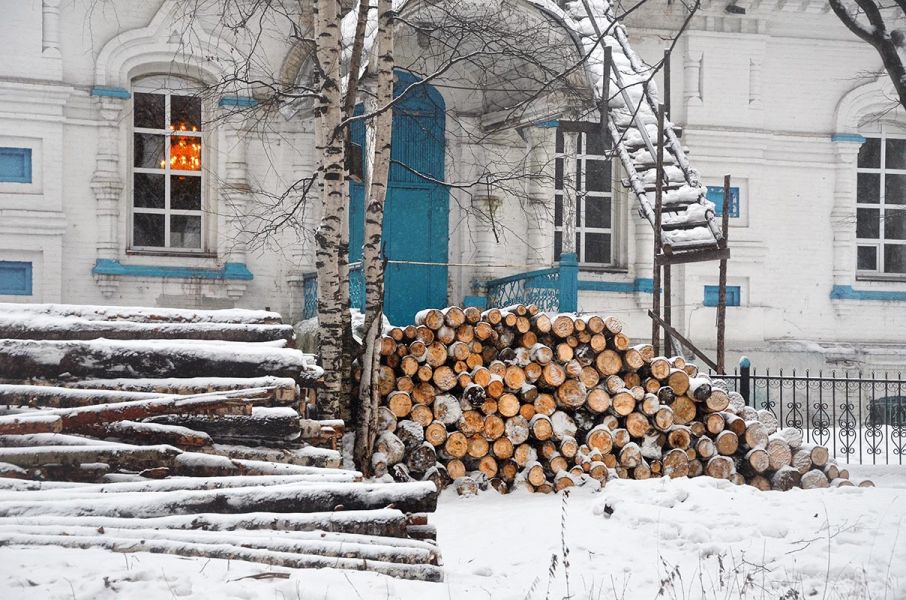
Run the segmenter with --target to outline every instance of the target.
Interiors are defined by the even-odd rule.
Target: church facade
[[[281,193],[315,171],[315,126],[310,111],[293,107],[252,117],[263,92],[235,85],[209,91],[229,76],[241,39],[203,15],[186,25],[175,1],[91,3],[31,0],[13,4],[0,27],[5,44],[0,63],[0,301],[174,306],[268,308],[302,319],[316,270],[311,232],[317,227],[317,205],[295,214],[294,224],[267,235],[267,217],[283,209]],[[906,363],[906,117],[896,100],[876,52],[845,30],[823,1],[739,0],[731,13],[725,3],[708,2],[676,43],[670,62],[670,120],[682,129],[682,142],[715,203],[722,195],[723,176],[731,174],[727,338],[731,358],[747,353],[760,366],[899,369]],[[455,303],[484,304],[509,277],[560,267],[564,231],[574,231],[578,311],[611,313],[625,320],[630,335],[642,338],[650,333],[653,234],[608,152],[610,142],[593,129],[570,126],[578,118],[551,97],[512,117],[505,108],[516,92],[484,83],[480,92],[458,83],[478,75],[437,76],[401,103],[394,117],[393,154],[385,236],[388,315],[401,323],[420,308]],[[714,348],[717,262],[677,265],[673,270],[673,323],[702,349]],[[653,0],[625,20],[634,49],[654,65],[683,21],[678,6]],[[305,67],[297,52],[273,39],[266,49],[264,71],[302,77]],[[360,184],[351,183],[349,219],[351,263],[361,258],[364,197]],[[564,228],[562,198],[566,181],[576,182],[576,226]],[[411,64],[431,41],[400,39],[397,65]],[[400,68],[397,85],[401,89],[425,74]],[[357,290],[361,275],[353,269],[350,287]],[[526,15],[538,12],[537,3],[524,2]]]

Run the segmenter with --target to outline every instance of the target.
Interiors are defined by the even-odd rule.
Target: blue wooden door
[[[434,181],[444,180],[444,149],[445,115],[443,98],[429,85],[418,85],[406,91],[418,78],[406,72],[397,71],[394,92],[395,96],[406,95],[394,108],[391,155],[392,160],[384,221],[384,255],[388,261],[385,278],[385,313],[392,324],[412,323],[416,312],[424,308],[445,306],[447,302],[448,218],[448,190]],[[361,260],[364,223],[364,193],[361,184],[350,184],[350,262]],[[364,130],[360,127],[352,130],[353,141],[364,140]]]

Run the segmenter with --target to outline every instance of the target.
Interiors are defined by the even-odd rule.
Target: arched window
[[[857,271],[864,274],[889,275],[906,275],[906,129],[883,123],[872,132],[864,132],[865,141],[860,148],[857,161],[856,233],[857,245]]]
[[[204,173],[207,160],[204,144],[204,128],[205,116],[199,85],[169,77],[147,77],[133,83],[131,212],[130,225],[130,245],[133,250],[195,252],[205,251]]]

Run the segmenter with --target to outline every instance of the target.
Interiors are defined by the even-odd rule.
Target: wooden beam
[[[721,258],[719,266],[719,291],[717,313],[717,361],[718,371],[723,373],[725,366],[725,338],[726,304],[727,270],[727,258]],[[728,237],[731,175],[726,175],[724,179],[722,225],[723,238],[726,244]]]
[[[660,317],[661,309],[661,266],[656,259],[661,253],[663,175],[664,127],[664,104],[658,106],[657,123],[657,129],[658,135],[656,157],[655,200],[655,221],[654,225],[653,280],[652,309],[654,313]],[[652,344],[656,355],[660,353],[660,332],[657,323],[652,322]]]
[[[673,328],[666,325],[662,319],[651,311],[648,312],[650,318],[655,322],[656,326],[662,327],[670,333],[674,337],[679,340],[681,344],[691,349],[695,355],[699,357],[703,362],[718,373],[722,373],[722,371],[717,368],[717,364],[709,358],[704,352],[699,349],[686,338],[679,333]]]
[[[668,254],[661,254],[656,257],[656,262],[662,265],[671,264],[669,265],[699,262],[705,262],[715,260],[724,260],[730,258],[730,252],[729,248],[712,248],[714,249],[699,250],[691,252]]]

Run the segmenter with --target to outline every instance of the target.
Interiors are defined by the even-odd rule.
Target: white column
[[[43,0],[42,11],[42,56],[50,58],[61,58],[60,43],[60,4],[61,0]]]
[[[550,170],[552,163],[551,129],[539,127],[526,127],[525,133],[528,150],[528,171],[530,178],[527,185],[526,222],[526,265],[539,268],[549,264],[552,255],[553,207],[554,198],[553,186],[546,185],[545,172]]]
[[[251,191],[248,179],[246,156],[247,144],[247,132],[245,128],[245,117],[233,115],[224,117],[222,121],[223,137],[226,147],[225,173],[222,180],[220,206],[215,207],[215,214],[223,210],[225,231],[222,236],[223,243],[219,250],[224,263],[246,263],[249,238],[250,233],[245,226],[248,220],[251,198]],[[245,293],[247,281],[227,280],[227,295],[235,301]]]
[[[856,202],[856,166],[858,154],[861,144],[847,136],[846,141],[834,141],[836,160],[834,202],[831,214],[831,223],[834,237],[833,252],[833,285],[851,285],[856,265]]]
[[[97,237],[97,256],[99,260],[106,261],[118,260],[120,245],[118,233],[121,201],[124,184],[121,174],[120,158],[122,154],[119,143],[119,124],[125,101],[121,98],[103,96],[97,98],[100,120],[97,138],[97,161],[90,185],[96,201]],[[118,286],[118,282],[114,277],[103,275],[96,275],[95,280],[105,298],[109,298],[114,294]]]
[[[574,132],[563,132],[563,139],[563,178],[562,203],[563,207],[562,214],[562,247],[561,254],[573,253],[578,257],[575,239],[576,235],[576,215],[578,199],[576,189],[577,176],[576,172],[577,164],[577,150],[578,134]]]

